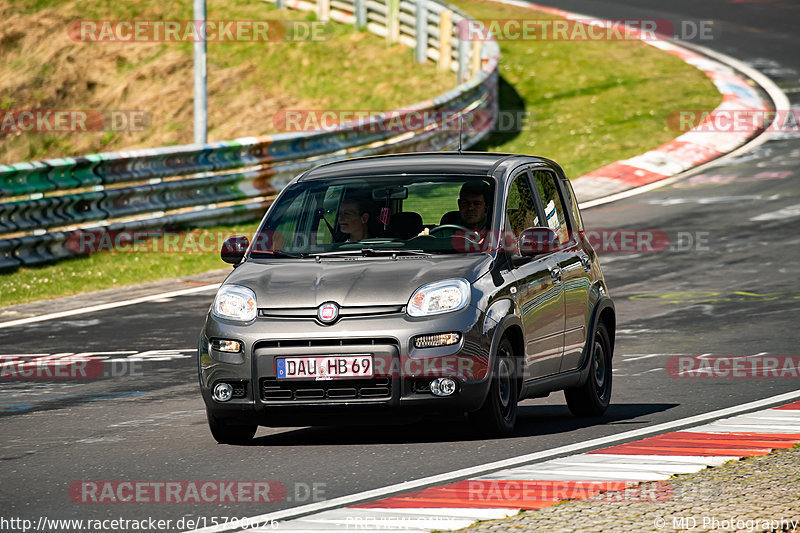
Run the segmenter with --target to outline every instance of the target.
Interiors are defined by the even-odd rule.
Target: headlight
[[[467,306],[470,296],[470,288],[468,282],[463,279],[449,279],[428,284],[417,289],[410,299],[407,305],[407,312],[410,316],[419,317],[440,314],[459,310]]]
[[[220,318],[245,322],[249,322],[257,317],[257,306],[255,293],[250,289],[242,286],[234,285],[223,285],[218,291],[214,302],[212,306],[212,314]]]

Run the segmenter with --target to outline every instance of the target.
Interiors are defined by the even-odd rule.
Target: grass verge
[[[562,164],[569,176],[576,177],[601,166],[649,150],[678,135],[667,127],[667,115],[677,109],[713,109],[722,98],[704,74],[676,58],[638,41],[577,42],[561,41],[502,41],[500,103],[503,110],[525,110],[532,118],[520,132],[495,134],[477,149],[529,153],[551,158]],[[37,268],[25,268],[0,276],[0,306],[171,277],[183,276],[225,266],[216,251],[203,254],[103,253]],[[260,79],[281,80],[276,87],[290,95],[300,90],[306,99],[329,97],[326,105],[347,107],[347,103],[360,102],[358,108],[382,108],[395,106],[392,99],[364,101],[360,98],[393,90],[405,93],[408,77],[400,84],[388,83],[396,74],[370,68],[371,54],[387,52],[383,42],[370,44],[371,38],[339,28],[336,34],[353,45],[343,57],[347,61],[359,61],[350,67],[362,78],[340,83],[324,82],[322,78],[306,76],[303,90],[290,86],[291,70],[296,78],[321,58],[310,48],[298,48],[293,60],[304,69],[287,69],[282,78],[270,78],[267,64],[259,72]],[[474,18],[512,19],[530,18],[541,19],[553,17],[525,9],[474,0],[452,0]],[[441,92],[445,87],[433,76],[430,87],[411,82],[416,100]],[[211,229],[215,231],[250,234],[255,229],[256,224]],[[228,111],[231,118],[241,116],[246,122],[259,113],[245,113],[243,109]],[[259,130],[241,128],[249,134]]]
[[[561,164],[568,176],[574,178],[612,162],[640,154],[679,136],[666,125],[669,112],[684,109],[714,109],[722,97],[705,74],[676,57],[640,41],[582,41],[500,40],[501,57],[500,72],[503,81],[499,93],[501,110],[526,110],[529,118],[519,133],[497,133],[478,149],[531,154],[550,158]],[[475,19],[492,20],[551,19],[555,16],[528,9],[478,0],[449,0]]]
[[[0,275],[0,307],[147,282],[190,275],[230,266],[220,260],[219,243],[228,235],[247,235],[250,239],[256,228],[256,223],[231,226],[222,226],[181,233],[179,253],[174,252],[175,246],[165,245],[162,239],[153,239],[142,245],[147,251],[137,252],[131,246],[130,251],[100,252],[83,257],[67,259],[52,265],[33,267],[23,267],[11,273]],[[207,240],[203,237],[203,232],[208,232],[212,237]]]
[[[192,21],[192,2],[137,1],[17,0],[0,4],[0,106],[0,110],[139,110],[148,113],[152,123],[142,131],[106,131],[71,133],[0,132],[0,163],[6,163],[193,142],[193,61],[192,42],[88,42],[72,39],[67,30],[74,21]],[[248,40],[207,43],[208,79],[209,142],[277,132],[284,128],[279,110],[383,110],[400,108],[445,92],[457,84],[454,73],[440,73],[434,64],[415,64],[412,50],[399,44],[388,46],[385,39],[344,24],[328,24],[319,33],[321,40],[262,42]],[[304,12],[278,9],[256,0],[218,0],[208,5],[209,21],[250,21],[277,20],[287,28],[288,35],[303,35],[294,23],[311,24],[315,15]]]

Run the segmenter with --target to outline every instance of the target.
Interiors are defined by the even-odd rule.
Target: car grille
[[[304,348],[329,347],[334,348],[352,346],[375,346],[386,345],[397,346],[397,341],[392,338],[344,338],[340,339],[301,339],[279,340],[265,340],[259,341],[254,345],[254,350],[258,350],[266,348]]]
[[[372,379],[348,379],[319,381],[297,380],[278,380],[274,378],[262,378],[260,384],[262,400],[267,402],[284,401],[302,401],[370,399],[386,399],[391,397],[391,379],[387,377],[379,377]]]

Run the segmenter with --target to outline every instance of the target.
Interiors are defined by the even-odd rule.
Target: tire
[[[209,428],[215,440],[221,444],[244,445],[249,444],[256,432],[258,425],[244,422],[240,422],[234,419],[221,419],[214,416],[207,410],[207,416]]]
[[[564,390],[568,407],[572,414],[579,417],[588,417],[601,416],[607,410],[610,400],[612,389],[612,351],[608,331],[604,323],[600,322],[597,327],[591,348],[591,356],[589,376],[584,384],[579,387]]]
[[[503,337],[499,344],[493,373],[490,377],[491,381],[489,392],[481,408],[477,411],[470,414],[470,420],[475,423],[480,433],[489,436],[509,436],[513,433],[518,411],[518,390],[516,380],[516,367],[513,347],[507,338]]]

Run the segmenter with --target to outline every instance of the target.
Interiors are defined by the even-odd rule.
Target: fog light
[[[437,378],[431,382],[430,389],[433,394],[437,396],[448,396],[453,394],[456,390],[456,383],[453,379],[449,378]]]
[[[212,341],[212,348],[218,351],[229,352],[240,352],[242,347],[241,343],[233,340],[216,339]]]
[[[232,386],[228,383],[223,382],[215,385],[213,389],[213,398],[217,401],[222,402],[226,402],[230,400],[233,394],[233,390]]]
[[[416,337],[414,342],[416,348],[423,348],[443,346],[457,344],[460,340],[460,333],[442,333],[444,334],[425,335]]]

